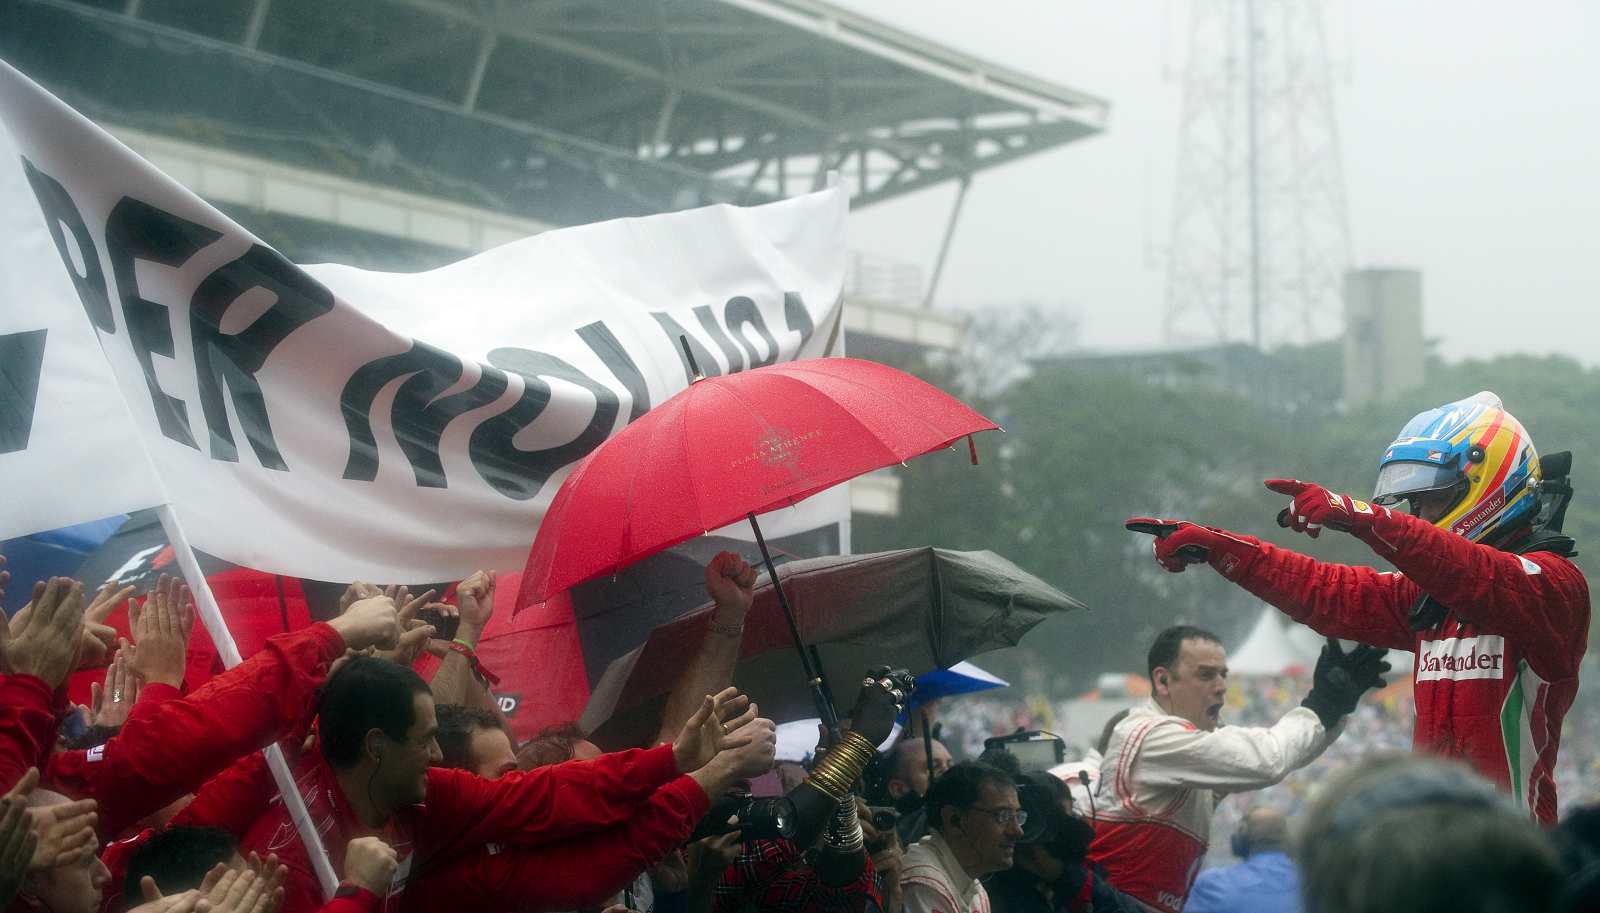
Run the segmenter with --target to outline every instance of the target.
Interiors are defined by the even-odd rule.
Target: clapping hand
[[[351,840],[347,847],[344,865],[344,881],[366,889],[381,898],[387,897],[391,883],[398,868],[398,859],[395,849],[377,837],[359,837]]]
[[[82,626],[85,607],[81,585],[68,578],[58,577],[36,583],[29,606],[17,614],[21,619],[20,630],[14,618],[11,626],[0,625],[0,665],[9,673],[34,675],[53,689],[60,686],[77,664],[82,648]]]
[[[133,647],[125,640],[121,640],[121,646],[113,656],[112,662],[107,666],[104,683],[91,683],[90,725],[113,728],[122,725],[128,717],[133,705],[137,700],[141,685],[139,676],[130,669],[127,657],[133,653]]]
[[[748,723],[757,718],[757,707],[735,688],[729,687],[714,695],[707,695],[699,708],[686,722],[673,744],[673,752],[680,773],[689,773],[701,768],[722,750],[739,747],[749,743],[754,734],[738,732]]]
[[[132,654],[128,659],[131,670],[146,683],[162,683],[178,688],[182,682],[187,648],[195,617],[191,594],[188,587],[176,578],[162,575],[142,606],[130,610],[130,625],[134,638]]]

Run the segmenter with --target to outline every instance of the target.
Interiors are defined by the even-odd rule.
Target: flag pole
[[[236,644],[228,628],[208,582],[170,504],[164,504],[156,509],[163,528],[174,549],[177,562],[195,598],[197,610],[226,668],[233,668],[242,661]],[[332,899],[339,881],[279,745],[275,742],[264,750],[265,759],[291,818],[305,846],[326,900]]]

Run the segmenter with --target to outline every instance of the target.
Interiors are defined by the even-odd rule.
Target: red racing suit
[[[106,840],[200,786],[241,758],[285,735],[303,720],[332,662],[344,652],[344,640],[331,626],[323,623],[272,637],[261,651],[182,698],[175,698],[175,690],[159,685],[147,685],[119,732],[104,744],[89,749],[53,752],[41,772],[43,785],[74,797],[95,799],[99,807],[98,833]]]
[[[31,674],[0,675],[0,791],[7,791],[18,782],[30,767],[43,767],[42,760],[54,745],[57,727],[53,692],[44,681]]]
[[[1554,770],[1564,716],[1577,693],[1580,662],[1586,650],[1590,608],[1586,579],[1569,559],[1552,551],[1511,552],[1473,542],[1407,514],[1385,510],[1360,538],[1398,569],[1399,573],[1322,562],[1239,534],[1259,547],[1224,576],[1321,634],[1415,652],[1415,749],[1462,760],[1505,790],[1540,823],[1552,826],[1557,818]],[[1426,594],[1448,609],[1438,624],[1421,631],[1410,628],[1410,609]]]
[[[679,778],[671,744],[650,749],[619,752],[584,761],[571,761],[489,780],[455,769],[429,768],[425,803],[399,810],[383,828],[375,831],[360,825],[331,768],[315,749],[307,754],[297,781],[336,872],[342,872],[347,845],[355,836],[378,836],[395,849],[401,863],[387,895],[370,909],[387,913],[400,910],[409,881],[495,842],[535,848],[578,839],[629,822],[659,788]],[[239,852],[276,853],[289,870],[281,913],[313,913],[323,907],[320,888],[301,839],[280,800],[250,827]],[[582,893],[593,876],[586,868],[569,868],[562,876],[566,889]],[[459,909],[454,902],[440,909]]]
[[[452,909],[472,913],[512,910],[524,913],[597,907],[686,840],[711,803],[702,788],[689,776],[681,776],[660,787],[625,823],[606,827],[577,838],[535,848],[489,844],[472,850],[459,858],[413,876],[406,889],[401,910],[421,912]]]

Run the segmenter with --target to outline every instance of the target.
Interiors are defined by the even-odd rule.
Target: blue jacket
[[[1187,898],[1183,913],[1297,913],[1301,910],[1298,873],[1293,862],[1282,851],[1265,851],[1252,854],[1246,861],[1235,865],[1200,872]]]

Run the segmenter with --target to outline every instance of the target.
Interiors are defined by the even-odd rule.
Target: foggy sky
[[[1328,27],[1356,266],[1416,266],[1424,275],[1424,331],[1448,360],[1504,352],[1562,352],[1600,366],[1600,58],[1591,51],[1600,33],[1600,8],[1584,0],[1540,0],[1522,5],[1473,0],[1329,0]],[[1107,132],[976,176],[938,293],[938,307],[983,307],[1028,300],[1071,308],[1082,321],[1082,344],[1116,350],[1160,345],[1164,275],[1186,32],[1184,0],[983,0],[836,0],[852,9],[975,54],[1107,99],[1113,104]],[[955,188],[945,186],[863,210],[851,218],[852,247],[932,266]]]

